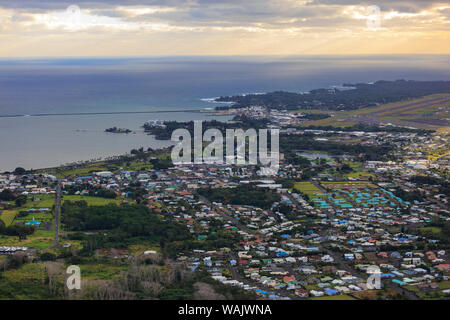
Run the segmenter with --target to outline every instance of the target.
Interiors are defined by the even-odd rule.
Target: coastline
[[[0,162],[0,172],[11,172],[17,167],[22,167],[28,170],[32,169],[41,171],[45,170],[49,171],[69,165],[75,165],[100,158],[105,159],[124,155],[132,149],[140,147],[158,149],[169,147],[171,141],[162,141],[139,130],[137,126],[148,120],[146,114],[151,118],[157,118],[164,121],[175,121],[179,122],[215,118],[228,120],[227,114],[217,113],[213,110],[172,110],[168,112],[164,111],[114,112],[90,113],[68,115],[64,114],[56,116],[10,117],[0,116],[2,124],[2,131],[18,139],[5,139],[1,145],[5,151]],[[115,127],[128,128],[139,134],[125,135],[113,135],[104,132],[104,128]]]
[[[39,117],[62,116],[73,116],[106,115],[110,115],[133,114],[147,114],[170,113],[207,113],[213,115],[217,115],[219,116],[231,114],[223,111],[225,110],[205,109],[187,109],[185,110],[166,110],[144,111],[128,111],[106,112],[91,112],[69,113],[49,113],[37,114],[15,115],[0,115],[0,118],[7,118],[30,117]]]

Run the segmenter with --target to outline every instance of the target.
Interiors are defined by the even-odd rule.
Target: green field
[[[424,227],[419,229],[422,231],[428,232],[432,232],[433,234],[437,234],[441,233],[441,228],[437,227]]]
[[[4,210],[1,214],[0,218],[5,224],[7,226],[11,225],[14,220],[15,217],[18,212],[15,210]]]
[[[18,237],[12,236],[0,235],[0,244],[7,246],[21,246],[39,249],[44,249],[48,247],[52,244],[54,237],[54,231],[52,227],[51,230],[41,230],[39,229],[35,231],[33,235],[28,236],[27,239],[21,240],[19,241]]]
[[[356,300],[356,299],[348,295],[336,295],[334,296],[313,297],[309,299],[311,300]]]
[[[119,274],[123,271],[127,270],[129,266],[128,264],[111,264],[93,263],[91,264],[81,264],[80,269],[84,279],[91,280],[106,280],[111,279]]]
[[[369,179],[370,177],[375,178],[375,175],[371,173],[363,171],[355,171],[357,172],[352,172],[348,174],[344,175],[344,176],[348,178],[363,179]]]
[[[33,235],[28,236],[27,239],[21,240],[19,241],[18,237],[10,236],[0,235],[0,244],[8,246],[21,246],[39,249],[43,249],[47,248],[52,244],[54,237],[54,217],[52,212],[31,212],[22,218],[17,216],[20,211],[26,211],[31,208],[47,208],[52,209],[55,201],[55,196],[51,194],[49,195],[37,195],[33,197],[39,200],[28,200],[26,204],[23,207],[12,210],[4,210],[0,218],[5,222],[6,227],[16,222],[27,222],[34,218],[36,220],[43,223],[39,228],[37,228]],[[83,200],[92,206],[102,206],[111,203],[120,204],[125,198],[109,199],[96,197],[73,195],[63,195],[63,201],[78,201]],[[49,230],[43,230],[47,222],[51,222],[52,224]],[[64,226],[61,226],[61,231],[64,232]]]
[[[87,196],[73,195],[64,195],[63,197],[63,201],[85,201],[89,204],[87,205],[96,206],[103,206],[111,203],[120,204],[121,201],[125,200],[125,198],[108,199],[106,198]]]
[[[51,211],[55,201],[55,196],[52,194],[45,194],[41,195],[34,195],[31,200],[30,197],[24,206],[10,210],[4,210],[0,218],[4,221],[6,226],[11,225],[15,221],[30,221],[34,216],[36,220],[41,221],[52,221],[53,217]],[[17,215],[20,211],[27,211],[32,208],[36,209],[43,208],[47,208],[51,209],[46,213],[42,212],[31,213],[31,211],[27,216],[18,218]]]
[[[12,269],[2,272],[2,276],[0,282],[0,299],[14,299],[23,300],[34,299],[38,300],[45,299],[49,299],[53,298],[49,290],[49,285],[45,283],[46,273],[44,263],[28,263],[17,269]]]
[[[322,191],[317,187],[310,182],[295,182],[294,187],[297,190],[303,193],[308,195],[310,197],[314,197],[316,193],[321,193]]]
[[[126,162],[121,162],[110,164],[104,162],[100,162],[92,163],[86,165],[79,168],[72,169],[66,168],[46,169],[38,170],[37,173],[49,173],[54,175],[59,178],[63,178],[69,176],[87,176],[92,174],[96,172],[105,171],[110,171],[116,173],[123,170],[134,171],[145,170],[149,170],[153,168],[153,165],[147,161],[145,162],[138,160],[134,161]]]

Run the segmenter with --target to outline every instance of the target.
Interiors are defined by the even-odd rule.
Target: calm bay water
[[[104,115],[51,116],[0,118],[0,133],[2,137],[0,144],[0,171],[11,170],[19,166],[26,168],[40,168],[56,166],[77,161],[88,160],[128,153],[134,148],[144,147],[161,148],[172,146],[170,141],[157,140],[152,136],[147,135],[140,126],[148,120],[186,121],[187,119],[198,120],[208,120],[214,118],[225,121],[231,117],[211,117],[206,114],[187,112],[165,112],[167,113]],[[135,133],[123,134],[107,133],[103,130],[114,126],[133,130]]]
[[[103,133],[104,129],[113,126],[138,130],[145,121],[153,119],[186,121],[210,118],[203,114],[189,112],[169,113],[94,115],[24,116],[24,115],[116,112],[191,110],[214,107],[218,105],[203,99],[225,95],[286,90],[297,92],[347,83],[400,79],[425,80],[450,80],[450,56],[434,55],[418,56],[286,57],[178,57],[130,59],[110,59],[0,60],[0,170],[11,170],[18,166],[33,168],[52,166],[75,161],[122,154],[136,147],[165,147],[168,143],[157,141],[141,132],[127,135]]]

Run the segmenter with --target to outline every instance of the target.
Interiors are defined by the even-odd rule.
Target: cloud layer
[[[150,0],[106,1],[80,0],[76,2],[43,0],[0,0],[0,56],[12,57],[25,56],[125,56],[179,55],[316,54],[446,53],[450,53],[450,4],[441,1],[425,0],[381,0],[370,2],[351,0],[248,0],[244,1],[194,0]]]

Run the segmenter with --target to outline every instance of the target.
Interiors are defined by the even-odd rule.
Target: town
[[[62,288],[64,265],[80,264],[83,286],[96,289],[95,297],[132,298],[151,297],[161,299],[238,297],[242,298],[295,300],[299,299],[340,300],[367,299],[441,299],[450,296],[450,260],[448,254],[450,237],[448,133],[385,124],[374,127],[366,125],[355,131],[344,128],[303,128],[305,113],[252,107],[236,110],[236,120],[267,121],[267,127],[280,129],[280,163],[277,175],[265,176],[258,165],[198,164],[172,164],[169,150],[132,150],[130,154],[108,160],[56,168],[27,171],[21,168],[0,175],[0,263],[4,285],[0,290],[0,296],[25,295],[26,281],[40,284],[41,297],[85,297],[89,292],[74,293]],[[103,283],[132,276],[145,280],[142,284],[118,288],[115,283],[105,288]],[[376,268],[382,286],[375,288],[366,281]],[[170,284],[160,273],[173,274],[180,286]],[[155,229],[148,231],[139,223],[155,223]],[[16,275],[28,273],[39,270],[28,280]],[[159,276],[143,276],[144,270],[151,270]],[[58,202],[58,184],[61,188],[62,204]],[[166,124],[157,122],[159,128],[166,129]]]

